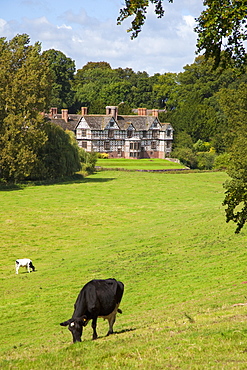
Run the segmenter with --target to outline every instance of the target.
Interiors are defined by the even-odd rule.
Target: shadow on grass
[[[23,190],[24,186],[20,184],[0,184],[0,191],[10,191]]]
[[[114,334],[122,334],[128,332],[134,331],[137,329],[135,328],[128,328],[130,329],[125,329],[118,331],[114,331],[113,335]]]
[[[107,336],[107,335],[98,336],[96,340],[97,341],[101,339],[110,337],[114,335],[117,335],[122,334],[127,332],[131,332],[136,330],[136,328],[128,328],[130,329],[125,329],[118,331],[114,331],[111,335]],[[84,344],[82,343],[89,342],[94,342],[94,340],[92,339],[84,339],[82,334],[82,341],[80,342],[72,343],[72,342],[67,346],[66,350],[72,350],[77,346],[81,347],[80,346]],[[61,350],[64,351],[64,349]]]
[[[112,181],[116,179],[114,178],[91,178],[85,177],[81,174],[77,174],[72,176],[64,178],[48,180],[26,181],[19,184],[15,184],[11,183],[7,184],[0,184],[0,192],[3,191],[11,191],[22,190],[26,187],[31,186],[42,186],[61,185],[65,185],[79,183],[77,184],[84,183],[102,183]]]
[[[111,334],[108,336],[109,335],[104,335],[98,336],[96,340],[103,339],[101,338],[106,338],[113,335],[119,335],[127,332],[131,332],[137,330],[136,328],[127,328],[129,329],[124,329],[119,331],[115,331]],[[88,340],[91,341],[91,339]]]

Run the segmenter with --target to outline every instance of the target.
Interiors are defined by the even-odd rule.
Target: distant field
[[[162,159],[127,159],[121,158],[113,159],[109,158],[111,159],[98,159],[97,164],[95,165],[105,168],[113,168],[111,169],[119,168],[133,170],[160,170],[179,169],[183,169],[186,167],[181,164],[175,163],[168,160]]]
[[[247,306],[234,306],[234,304],[247,302],[246,286],[247,268],[246,228],[238,235],[234,234],[235,225],[225,223],[224,210],[221,204],[224,196],[222,184],[226,179],[225,173],[181,173],[177,174],[115,171],[102,171],[81,180],[59,184],[22,187],[11,190],[0,190],[0,241],[1,255],[0,274],[1,308],[0,323],[0,369],[44,369],[148,369],[219,370],[246,369],[247,336],[246,319]],[[91,341],[92,333],[91,324],[84,328],[83,342],[72,346],[70,332],[58,323],[70,318],[77,295],[84,284],[94,278],[105,278],[114,277],[125,283],[125,291],[121,305],[122,315],[118,314],[114,328],[116,334],[105,338],[108,322],[98,319],[98,340]],[[31,258],[38,271],[29,274],[22,270],[16,275],[14,269],[15,258]]]

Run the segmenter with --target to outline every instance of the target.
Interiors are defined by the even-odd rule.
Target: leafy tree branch
[[[222,51],[224,51],[223,64],[233,64],[238,67],[245,65],[247,61],[244,43],[247,39],[247,0],[204,0],[203,4],[205,8],[197,19],[197,26],[194,28],[198,35],[197,44],[197,53],[203,52],[207,59],[212,56],[215,61],[215,68],[219,65],[222,58]],[[146,20],[147,9],[150,4],[155,4],[155,12],[158,18],[162,18],[165,13],[163,5],[164,0],[125,0],[125,6],[121,9],[117,22],[119,24],[130,16],[134,16],[130,28],[126,31],[131,33],[131,39],[136,38],[140,32]],[[168,0],[169,3],[173,3],[173,0]]]

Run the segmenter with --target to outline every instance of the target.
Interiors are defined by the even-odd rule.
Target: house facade
[[[172,149],[173,135],[173,127],[168,123],[160,123],[157,109],[153,109],[151,115],[147,115],[147,109],[143,108],[139,108],[136,115],[118,115],[118,108],[115,106],[106,106],[106,115],[92,115],[88,114],[86,106],[81,108],[81,115],[69,115],[67,110],[63,110],[61,115],[57,114],[56,108],[52,108],[49,118],[64,129],[68,129],[74,131],[79,146],[89,152],[107,153],[109,157],[116,158],[120,157],[125,158],[164,158],[169,157]]]

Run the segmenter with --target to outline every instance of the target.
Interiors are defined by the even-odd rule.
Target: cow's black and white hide
[[[30,274],[30,269],[32,269],[32,271],[35,271],[35,268],[33,264],[31,259],[25,258],[23,259],[17,259],[15,263],[16,274],[18,274],[19,268],[22,267],[26,267],[27,270]]]
[[[78,296],[74,306],[74,312],[71,319],[59,324],[62,326],[68,326],[68,329],[72,332],[73,342],[80,342],[82,334],[83,328],[92,319],[93,339],[97,339],[96,324],[97,326],[97,318],[101,317],[108,320],[109,328],[107,335],[113,334],[113,327],[116,317],[117,312],[122,313],[122,311],[118,308],[122,298],[124,290],[124,284],[121,282],[114,279],[107,279],[103,280],[93,280],[89,282],[83,287]]]

